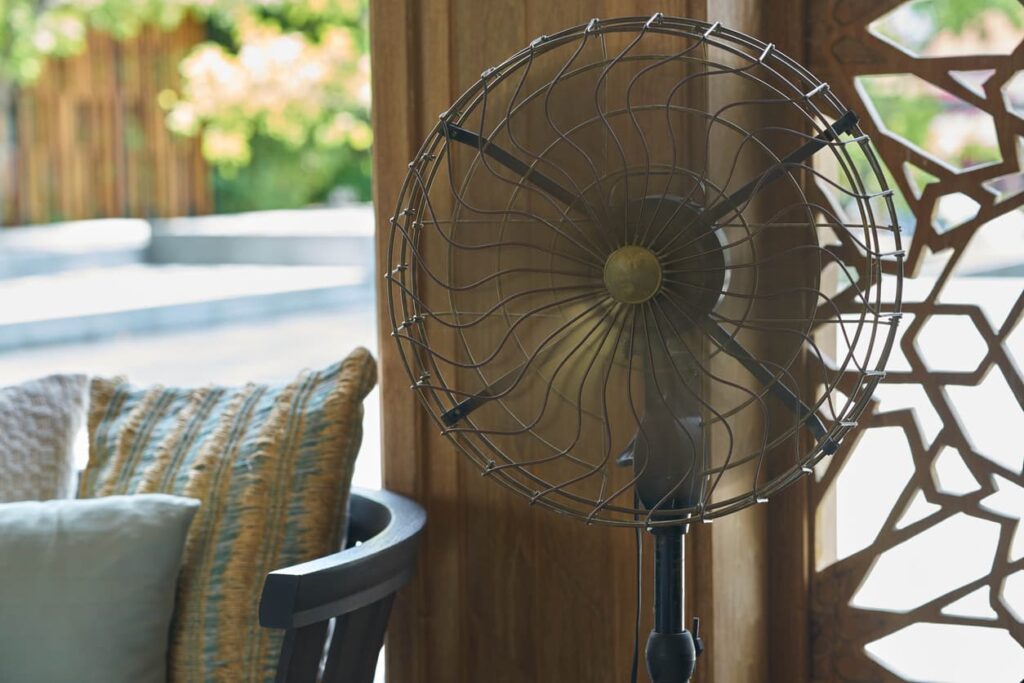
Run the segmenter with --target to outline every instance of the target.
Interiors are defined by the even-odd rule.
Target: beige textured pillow
[[[70,497],[73,489],[74,467],[73,448],[75,436],[84,418],[86,375],[55,375],[0,389],[0,503],[30,500],[45,500]]]
[[[341,362],[317,372],[304,372],[284,387],[252,384],[241,387],[171,388],[135,388],[121,381],[93,380],[89,415],[90,459],[79,489],[82,497],[158,492],[199,499],[202,504],[191,526],[183,560],[169,655],[171,681],[273,681],[282,633],[258,627],[258,600],[267,572],[337,551],[346,512],[352,471],[362,436],[362,400],[375,383],[376,367],[370,352],[359,348]]]

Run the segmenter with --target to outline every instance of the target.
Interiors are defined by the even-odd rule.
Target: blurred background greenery
[[[970,102],[911,73],[892,73],[856,77],[856,83],[863,105],[862,113],[870,116],[886,134],[918,150],[939,167],[954,173],[1002,161],[994,117]],[[910,0],[899,5],[870,24],[870,32],[901,50],[923,60],[982,54],[1010,54],[1018,47],[1024,25],[1024,8],[1018,0]],[[902,169],[881,166],[888,185],[895,190],[894,201],[902,231],[911,235],[916,229],[916,218],[901,187],[919,197],[926,186],[938,179],[934,175],[907,162]],[[940,233],[978,213],[978,203],[960,193],[940,199],[933,222]],[[951,77],[980,98],[986,98],[984,87],[994,73],[993,68],[971,71],[950,72]],[[1024,116],[1024,77],[1009,80],[1001,93],[1009,111]],[[1016,175],[999,181],[991,190],[1006,196],[1024,191],[1024,176]],[[851,149],[851,157],[861,174],[868,176],[868,160],[858,149]],[[856,210],[852,198],[843,197],[839,200],[845,210]],[[905,175],[906,182],[901,184],[895,174]]]
[[[13,91],[38,81],[47,61],[82,53],[90,30],[128,41],[149,25],[172,31],[188,18],[202,24],[206,39],[191,49],[178,66],[180,86],[159,91],[158,99],[171,132],[200,140],[202,155],[212,169],[213,207],[219,212],[298,207],[332,201],[369,200],[371,129],[367,17],[369,0],[0,0],[0,109],[9,110]],[[861,77],[857,82],[865,105],[884,129],[952,168],[963,169],[1000,161],[992,117],[946,91],[907,73]],[[903,50],[923,58],[1013,50],[1024,22],[1024,10],[1018,0],[909,0],[879,18],[870,26],[873,33]],[[1009,108],[1024,115],[1024,79],[1016,79],[1003,90]],[[964,72],[970,87],[981,89],[988,75],[981,72]],[[900,212],[912,231],[914,221],[905,201],[898,197]],[[912,167],[913,183],[922,188],[931,177]]]
[[[172,31],[190,16],[205,27],[206,40],[193,48],[180,64],[181,87],[158,93],[168,128],[179,135],[199,137],[203,156],[213,170],[215,209],[220,212],[296,207],[336,200],[369,200],[370,192],[369,62],[366,0],[45,0],[0,0],[0,106],[9,106],[16,88],[29,87],[43,74],[46,61],[75,55],[84,51],[90,29],[127,41],[148,25]]]

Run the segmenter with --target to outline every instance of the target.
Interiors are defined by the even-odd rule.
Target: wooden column
[[[598,683],[628,680],[635,604],[634,535],[628,530],[586,526],[531,507],[491,482],[484,481],[422,416],[384,324],[380,343],[384,486],[417,499],[428,511],[428,525],[417,576],[396,602],[388,638],[388,677],[392,683],[508,681]],[[773,42],[800,58],[802,2],[766,4],[754,1],[644,0],[374,0],[371,5],[375,145],[374,172],[380,273],[393,266],[385,261],[389,223],[408,163],[442,111],[487,68],[538,36],[599,17],[663,13],[717,21]],[[789,628],[803,629],[800,614],[788,612],[784,628],[771,621],[774,606],[787,605],[801,584],[799,572],[791,577],[788,562],[806,552],[805,502],[798,491],[776,513],[762,506],[692,530],[687,547],[687,613],[703,617],[710,649],[698,666],[699,681],[725,683],[774,680],[797,683],[799,670],[772,660]],[[641,650],[649,628],[650,594],[644,597]],[[379,280],[381,321],[388,320],[383,279]]]
[[[768,526],[765,530],[767,586],[766,619],[769,681],[804,683],[809,680],[810,664],[809,595],[813,556],[811,530],[810,479],[805,477],[773,498],[766,510]],[[760,22],[762,38],[773,42],[790,57],[803,64],[807,63],[809,27],[805,2],[785,2],[785,11],[764,11]],[[782,447],[805,452],[813,447],[812,439],[803,432],[794,443],[787,443]],[[804,364],[794,368],[797,379],[807,387],[810,383],[805,349]],[[788,123],[795,129],[807,126],[805,122],[794,116]],[[819,264],[811,262],[806,267],[817,270]],[[805,177],[803,183],[806,188],[813,183]],[[787,235],[777,235],[783,240]]]

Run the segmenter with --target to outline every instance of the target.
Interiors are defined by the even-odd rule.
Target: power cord
[[[636,566],[636,603],[634,637],[630,683],[638,683],[639,653],[640,628],[642,604],[642,573],[643,547],[642,532],[640,528],[636,526],[635,531],[635,545],[637,557]]]

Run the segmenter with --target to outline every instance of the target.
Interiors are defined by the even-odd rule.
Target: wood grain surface
[[[425,421],[389,335],[388,311],[380,279],[381,383],[385,487],[415,498],[426,508],[429,520],[417,576],[397,600],[387,646],[388,677],[391,683],[509,681],[612,683],[627,680],[632,650],[635,598],[634,539],[632,531],[587,526],[529,506],[509,492],[486,481]],[[715,21],[773,42],[800,58],[804,28],[800,3],[764,3],[748,0],[720,3],[674,0],[665,2],[500,0],[373,0],[371,7],[375,145],[374,172],[380,272],[387,268],[388,223],[410,160],[442,111],[487,68],[538,36],[599,17],[647,15],[658,12]],[[806,669],[805,609],[806,572],[793,571],[807,552],[806,492],[784,493],[777,511],[761,506],[692,530],[687,545],[687,615],[700,614],[709,647],[697,670],[700,683],[732,683],[773,680],[799,683]],[[641,648],[650,627],[650,592],[644,596]]]

